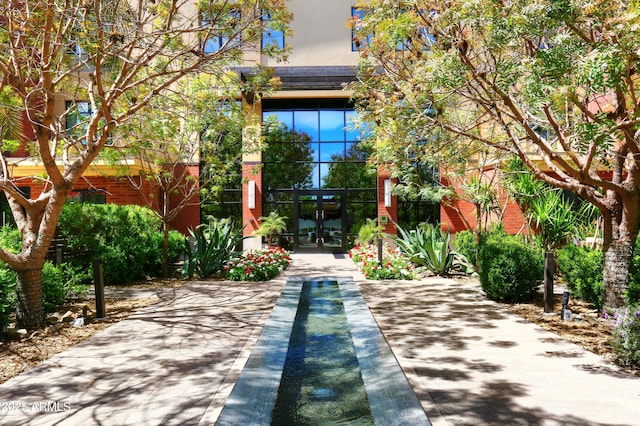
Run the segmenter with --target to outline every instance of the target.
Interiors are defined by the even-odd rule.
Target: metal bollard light
[[[554,279],[555,267],[554,252],[545,252],[544,277],[544,313],[552,313],[554,310],[554,303],[553,299],[554,295]]]
[[[568,308],[569,296],[569,291],[564,291],[563,294],[561,317],[562,320],[571,320],[571,312]]]
[[[101,319],[105,318],[105,302],[104,291],[103,268],[101,260],[100,258],[93,260],[94,283],[96,304],[96,319]]]

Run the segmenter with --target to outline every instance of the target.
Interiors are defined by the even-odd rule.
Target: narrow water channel
[[[272,418],[272,424],[281,425],[340,424],[365,425],[375,425],[371,412],[347,320],[339,287],[337,281],[305,281],[303,286],[289,345],[283,373]]]

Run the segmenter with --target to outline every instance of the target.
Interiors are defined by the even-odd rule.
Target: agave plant
[[[431,225],[426,225],[413,230],[408,231],[397,225],[399,236],[395,238],[395,242],[403,253],[414,263],[425,267],[437,275],[445,275],[449,273],[453,270],[458,270],[471,274],[475,272],[472,264],[461,254],[451,249],[450,244],[451,237],[449,232],[444,233],[439,229]]]
[[[242,228],[237,228],[232,220],[226,219],[219,220],[215,219],[208,223],[199,225],[195,230],[190,229],[189,231],[193,245],[187,239],[185,242],[187,258],[184,263],[183,270],[183,275],[190,279],[197,273],[199,277],[204,278],[218,273],[222,273],[225,262],[229,260],[239,244],[245,238],[242,234]]]

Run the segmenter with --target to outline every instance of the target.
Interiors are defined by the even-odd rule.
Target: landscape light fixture
[[[391,207],[391,183],[390,179],[385,179],[384,182],[384,206],[387,207]]]
[[[248,182],[248,197],[247,201],[249,210],[250,209],[254,209],[255,207],[255,200],[256,196],[255,192],[256,190],[255,185],[255,181],[252,180]]]

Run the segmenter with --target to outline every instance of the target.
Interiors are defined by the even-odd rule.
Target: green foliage
[[[601,250],[584,247],[578,247],[574,245],[568,245],[556,251],[556,258],[558,269],[564,277],[573,296],[587,301],[594,304],[598,308],[602,307],[603,299],[603,291],[604,287],[603,276],[604,257]]]
[[[291,261],[289,252],[280,247],[272,246],[265,249],[255,250],[240,255],[229,260],[225,266],[226,276],[229,280],[236,281],[266,281],[274,278],[287,268]]]
[[[12,313],[15,312],[17,304],[16,293],[16,282],[17,276],[14,271],[4,266],[0,266],[0,330],[9,324]]]
[[[593,205],[580,200],[570,201],[561,190],[552,188],[526,169],[521,160],[516,158],[509,161],[505,175],[506,186],[511,196],[516,200],[523,210],[529,226],[534,230],[543,247],[548,251],[556,250],[569,242],[573,236],[581,235],[583,229],[589,225],[596,215],[596,211]]]
[[[92,259],[101,258],[103,266],[105,284],[123,284],[157,274],[161,268],[162,243],[161,222],[150,209],[138,206],[127,206],[69,203],[63,209],[58,226],[58,233],[65,241],[65,250],[71,258],[67,261],[74,266],[82,265],[86,268],[91,268]],[[175,234],[170,239],[170,252],[173,257],[168,261],[175,262],[182,245],[182,239],[178,239]]]
[[[472,231],[466,230],[455,233],[455,238],[453,242],[453,245],[456,251],[465,257],[469,261],[475,265],[477,262],[478,245],[476,239],[476,237]]]
[[[64,273],[62,269],[58,268],[49,262],[45,262],[42,272],[43,290],[44,305],[45,311],[50,312],[56,310],[67,296],[67,288],[64,279]]]
[[[42,275],[43,287],[43,304],[46,312],[51,312],[56,310],[69,295],[78,290],[71,282],[67,280],[68,275],[64,268],[59,268],[55,266],[50,262],[46,262],[43,267]],[[16,286],[17,278],[17,273],[4,264],[0,266],[0,329],[8,324],[12,314],[15,312],[17,304]]]
[[[7,85],[0,90],[0,136],[1,148],[3,152],[13,152],[19,147],[19,143],[18,139],[22,136],[22,115],[23,107],[21,106],[20,99],[15,95],[11,86]]]
[[[408,231],[397,225],[399,236],[394,239],[399,248],[412,262],[425,267],[437,275],[444,275],[449,273],[453,270],[458,270],[470,274],[474,272],[473,267],[463,255],[451,249],[450,242],[451,237],[449,232],[443,233],[439,228],[430,224],[427,224],[414,230]]]
[[[9,226],[2,226],[0,229],[0,246],[6,250],[13,253],[17,253],[20,251],[22,244],[20,231],[16,228]]]
[[[349,251],[349,255],[360,270],[367,279],[376,280],[393,279],[412,280],[416,278],[416,271],[414,266],[405,255],[393,250],[385,243],[383,246],[383,261],[381,265],[378,260],[378,250],[377,246],[371,245],[362,245],[358,244]]]
[[[630,305],[634,305],[640,302],[640,237],[636,239],[634,254],[630,271],[630,282],[626,294],[627,303]]]
[[[616,311],[612,320],[612,329],[613,337],[612,346],[617,355],[620,362],[626,365],[633,365],[640,368],[640,305],[637,304],[622,308]]]
[[[287,230],[286,220],[289,219],[285,216],[281,216],[277,211],[271,211],[268,216],[259,217],[260,225],[257,231],[256,229],[255,235],[261,236],[266,238],[269,244],[274,243],[276,236]]]
[[[209,223],[200,225],[194,230],[189,230],[192,242],[186,239],[184,243],[187,255],[183,267],[183,275],[191,280],[196,273],[201,279],[215,274],[221,274],[224,269],[224,264],[230,259],[240,243],[245,237],[242,236],[243,229],[236,227],[234,221],[230,219],[212,219]]]
[[[384,226],[378,223],[376,219],[367,218],[358,231],[358,235],[356,239],[356,244],[366,245],[371,244],[376,244],[379,238],[384,238]]]
[[[532,300],[543,278],[544,268],[544,261],[540,250],[527,245],[522,238],[507,234],[501,230],[482,234],[479,250],[479,274],[481,286],[489,298],[496,301],[525,302]]]

